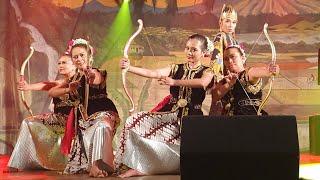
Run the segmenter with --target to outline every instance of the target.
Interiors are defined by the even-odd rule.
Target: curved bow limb
[[[21,66],[20,71],[20,81],[24,81],[24,72],[27,64],[32,56],[34,52],[34,48],[32,47],[29,48],[31,49],[29,54],[27,58],[24,61]],[[24,92],[25,91],[20,91],[20,95],[23,103],[25,107],[28,111],[31,116],[33,116],[33,113],[30,107],[25,99]]]
[[[271,48],[272,54],[271,64],[273,64],[274,65],[276,61],[276,52],[274,44],[269,36],[267,31],[268,25],[269,24],[265,23],[263,31],[265,35],[268,40],[269,44]],[[265,97],[262,101],[257,112],[257,115],[262,115],[261,112],[267,101],[271,94],[272,87],[274,79],[274,75],[273,74],[269,80],[269,89]]]
[[[130,95],[126,85],[126,74],[129,68],[129,65],[128,68],[124,69],[122,69],[122,83],[124,90],[130,101],[131,105],[131,109],[129,111],[131,114],[134,111],[135,107],[132,96]],[[130,37],[125,46],[124,50],[124,54],[123,56],[128,59],[128,51],[131,44],[135,37],[142,31],[143,27],[143,21],[140,19],[138,20],[139,26],[136,32]],[[130,65],[130,62],[129,63]]]

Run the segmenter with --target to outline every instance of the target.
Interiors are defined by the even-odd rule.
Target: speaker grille
[[[230,117],[224,116],[189,116],[184,118],[182,122],[181,157],[180,161],[181,167],[181,179],[188,179],[257,179],[262,180],[298,179],[299,175],[299,150],[296,119],[294,116],[234,116]]]

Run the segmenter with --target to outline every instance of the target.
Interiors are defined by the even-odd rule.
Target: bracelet
[[[64,94],[68,93],[67,90],[67,88],[64,88]]]

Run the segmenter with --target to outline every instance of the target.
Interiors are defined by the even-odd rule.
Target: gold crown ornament
[[[220,20],[221,22],[224,18],[225,19],[237,20],[237,13],[234,8],[230,5],[226,5],[224,4],[221,11]]]

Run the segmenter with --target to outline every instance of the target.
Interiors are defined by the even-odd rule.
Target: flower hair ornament
[[[73,40],[73,45],[71,46],[74,46],[80,44],[87,45],[88,47],[89,44],[87,40],[80,38]]]
[[[211,53],[214,49],[214,45],[212,41],[206,36],[205,37],[207,42],[205,43],[207,43],[207,47],[206,51],[209,53]]]
[[[69,40],[67,45],[67,49],[64,54],[67,55],[71,55],[71,51],[74,41],[72,38],[71,40]]]
[[[68,43],[68,47],[66,52],[64,53],[67,55],[71,55],[71,51],[74,46],[79,45],[84,45],[88,48],[89,54],[89,64],[91,65],[93,62],[93,54],[94,50],[92,46],[91,46],[87,40],[80,38],[76,38],[78,39],[71,39]]]
[[[91,47],[88,42],[87,40],[80,38],[76,39],[73,39],[69,40],[67,45],[67,49],[65,53],[66,55],[70,55],[71,54],[71,50],[73,46],[78,45],[83,45],[88,46],[91,50]]]

